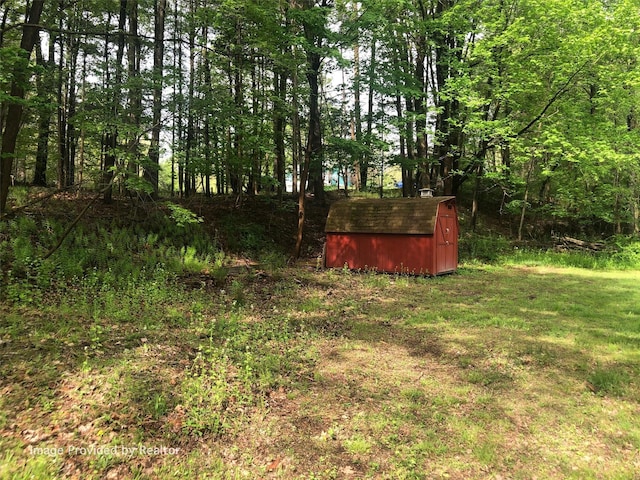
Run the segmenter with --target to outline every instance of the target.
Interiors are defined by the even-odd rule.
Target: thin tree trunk
[[[205,109],[204,116],[204,138],[205,170],[204,169],[205,179],[204,192],[207,197],[211,197],[211,176],[213,172],[212,157],[211,132],[210,118],[209,111]],[[203,57],[204,82],[206,87],[211,90],[212,86],[210,58],[207,51],[203,51],[202,55]],[[203,42],[205,46],[208,45],[208,26],[202,26],[202,32]],[[209,99],[209,96],[205,94],[205,99]]]
[[[67,43],[64,38],[61,32],[56,39],[60,49],[58,62],[57,77],[57,113],[58,147],[57,182],[58,188],[62,189],[66,188],[67,173],[66,168],[68,155],[67,132],[67,106],[66,101],[67,97],[65,89],[67,82],[68,68],[66,71],[64,62]],[[64,27],[65,8],[64,1],[60,0],[58,3],[58,28],[62,31]]]
[[[48,158],[48,146],[51,129],[50,125],[51,121],[52,110],[48,105],[50,101],[50,92],[52,88],[51,75],[45,74],[36,78],[38,100],[40,104],[40,110],[38,124],[38,137],[33,185],[40,186],[47,186],[47,181],[46,174]],[[35,48],[37,63],[44,71],[49,71],[53,60],[54,42],[50,41],[49,50],[49,58],[45,60],[42,52],[40,43],[36,42]]]
[[[375,57],[377,40],[375,36],[373,37],[371,45],[371,55],[368,76],[369,85],[368,98],[368,102],[366,139],[367,152],[360,163],[360,185],[361,189],[366,189],[368,182],[369,167],[371,162],[373,127],[374,92],[375,92],[374,86],[376,75],[376,61]]]
[[[80,131],[79,142],[79,162],[78,181],[80,185],[82,185],[84,172],[85,160],[85,146],[86,128],[84,122],[83,123]],[[86,104],[85,103],[86,84],[87,72],[87,57],[86,52],[83,52],[82,71],[81,76],[82,80],[80,105],[83,111]]]
[[[477,222],[479,210],[479,201],[478,199],[481,180],[481,177],[483,173],[483,166],[481,162],[476,165],[476,175],[472,201],[471,226],[473,232],[477,231],[476,230]]]
[[[522,236],[525,217],[528,199],[529,190],[530,184],[530,179],[534,169],[535,165],[535,157],[532,156],[526,178],[525,190],[524,195],[518,231],[518,241],[522,241]]]
[[[404,134],[406,142],[407,167],[403,174],[403,197],[411,197],[415,196],[416,176],[417,172],[416,168],[417,164],[415,142],[415,134],[414,130],[416,113],[415,108],[416,102],[412,94],[405,93],[404,100],[405,105],[406,119],[404,123]],[[407,42],[404,38],[400,37],[397,42],[401,47],[400,55],[402,59],[401,63],[407,71],[403,71],[404,77],[410,77],[411,73],[411,65],[414,64],[410,49],[406,47]],[[404,87],[410,87],[405,82]],[[405,92],[409,90],[409,88],[405,88]]]
[[[196,36],[195,27],[193,25],[188,33],[189,37],[189,75],[188,98],[187,124],[184,173],[184,178],[183,182],[184,188],[184,196],[188,197],[192,194],[193,186],[193,173],[192,158],[195,140],[194,129],[195,121],[194,117],[195,113],[194,102],[195,80],[196,71],[195,66],[195,34]],[[195,2],[190,1],[190,15],[195,18]]]
[[[118,139],[118,131],[116,123],[120,110],[122,76],[122,63],[124,54],[125,40],[125,29],[127,10],[127,0],[121,0],[120,5],[118,28],[116,60],[114,79],[114,90],[112,94],[111,105],[111,122],[107,123],[107,128],[104,137],[104,179],[103,184],[109,186],[104,192],[103,199],[105,203],[111,203],[113,194],[113,187],[114,169],[116,165],[116,150]],[[108,60],[108,38],[105,41],[105,64]]]
[[[298,95],[298,74],[295,70],[292,77],[292,162],[292,194],[298,194],[300,160],[302,157],[302,141]]]
[[[283,70],[274,74],[274,95],[275,99],[274,112],[274,141],[275,149],[274,170],[275,178],[277,182],[276,192],[278,199],[282,199],[285,183],[285,127],[286,127],[284,110],[286,101],[286,89],[287,77]]]
[[[129,22],[127,52],[129,95],[129,103],[128,122],[129,126],[127,152],[129,156],[127,168],[129,176],[137,177],[139,172],[140,155],[139,134],[141,122],[142,110],[142,86],[140,80],[141,40],[138,30],[138,0],[129,0],[128,9]],[[157,45],[157,40],[154,44],[154,50]]]
[[[358,144],[362,144],[362,123],[361,100],[361,87],[360,64],[360,45],[356,42],[353,47],[354,56],[353,63],[353,80],[354,102],[354,139]],[[363,174],[362,170],[367,168],[366,161],[363,157],[362,153],[358,153],[354,164],[355,176],[357,184],[353,186],[357,190],[362,190],[366,185],[367,172]],[[354,3],[355,14],[357,17],[357,3]],[[363,185],[363,178],[365,182]]]
[[[159,177],[160,138],[162,127],[161,119],[162,107],[162,86],[164,47],[164,33],[166,6],[166,0],[155,0],[154,53],[153,76],[153,118],[151,138],[151,143],[148,151],[150,166],[144,170],[144,177],[151,185],[153,189],[153,197],[157,199],[159,186]]]
[[[427,124],[426,93],[428,89],[428,77],[426,74],[425,66],[428,50],[426,37],[422,36],[417,39],[416,45],[415,76],[420,88],[420,95],[416,98],[412,99],[415,116],[415,132],[416,138],[415,143],[418,166],[418,188],[429,188],[431,185],[431,177],[427,160]]]
[[[67,100],[66,141],[65,174],[66,172],[65,187],[72,186],[75,182],[75,159],[77,144],[76,132],[75,125],[73,121],[76,114],[77,102],[77,92],[76,79],[77,61],[79,53],[80,44],[78,36],[70,39],[68,50],[69,52],[69,69],[68,84],[66,96]]]
[[[305,163],[309,161],[308,172],[312,190],[318,203],[324,203],[324,194],[322,172],[322,149],[323,151],[319,98],[319,72],[321,61],[319,54],[315,53],[309,53],[309,69],[307,73],[307,77],[310,88],[309,99],[309,130],[305,155]],[[301,178],[301,190],[304,191]]]
[[[304,229],[306,214],[306,188],[305,188],[309,174],[309,169],[311,162],[311,152],[307,149],[304,163],[300,177],[300,186],[298,194],[298,220],[296,242],[293,256],[294,260],[298,260],[300,256],[304,233]]]
[[[182,66],[183,62],[183,56],[182,43],[180,40],[182,33],[177,0],[174,4],[174,21],[177,41],[174,44],[174,60],[177,56],[177,77],[178,89],[177,115],[173,118],[177,118],[177,124],[174,122],[174,129],[177,129],[177,146],[174,141],[173,150],[175,159],[175,152],[183,152],[183,135],[182,131],[184,103],[183,88],[184,78]],[[178,193],[181,198],[184,194],[184,160],[179,157],[177,174],[178,182]],[[175,186],[175,169],[172,176],[172,192]]]
[[[259,85],[258,65],[255,61],[251,70],[251,93],[252,91],[251,125],[252,135],[257,138],[260,138],[259,129],[260,117],[258,97]],[[255,142],[252,142],[252,147],[250,156],[251,160],[248,185],[248,191],[250,194],[257,195],[259,190],[260,178],[260,155],[255,147]]]

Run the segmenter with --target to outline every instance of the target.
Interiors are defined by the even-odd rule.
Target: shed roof
[[[443,196],[439,197],[380,199],[359,199],[338,201],[331,206],[325,228],[325,232],[336,233],[379,233],[402,234],[433,234],[435,230],[437,210],[439,204],[456,198],[452,196]]]

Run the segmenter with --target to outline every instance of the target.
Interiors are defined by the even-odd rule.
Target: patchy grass
[[[640,470],[640,309],[639,271],[597,271],[565,268],[474,265],[449,276],[430,278],[279,268],[273,271],[248,271],[228,279],[225,285],[186,288],[178,284],[155,285],[153,302],[131,304],[111,294],[106,302],[87,298],[82,288],[34,306],[0,306],[0,478],[283,478],[314,479],[353,478],[411,479],[430,478],[635,478]],[[127,316],[109,310],[125,304]]]

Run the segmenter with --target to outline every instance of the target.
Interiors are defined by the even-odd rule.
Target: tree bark
[[[321,204],[324,202],[324,188],[322,174],[322,155],[323,149],[319,97],[319,83],[321,59],[320,54],[311,51],[308,55],[308,64],[307,79],[310,87],[309,98],[309,129],[305,157],[305,161],[309,174],[310,185],[314,194],[316,201]],[[300,190],[304,192],[304,187],[301,178],[301,185]]]
[[[277,180],[276,193],[278,198],[282,199],[285,183],[285,131],[286,125],[284,112],[286,100],[286,91],[287,77],[283,70],[274,74],[274,96],[275,100],[274,109],[274,144],[275,148],[274,171],[276,182]]]
[[[138,29],[138,0],[129,0],[128,5],[128,15],[129,21],[127,51],[128,75],[128,129],[129,127],[127,147],[128,161],[127,169],[130,176],[137,177],[139,173],[140,155],[140,147],[139,143],[142,111],[142,87],[140,79],[141,45],[141,40]],[[157,43],[157,39],[153,46],[155,50]]]
[[[116,59],[114,81],[114,88],[111,100],[111,117],[103,136],[104,167],[103,176],[104,193],[103,197],[104,203],[111,203],[113,195],[113,187],[114,169],[116,165],[116,149],[118,141],[118,130],[116,122],[120,111],[121,90],[122,78],[122,63],[124,54],[125,42],[125,28],[127,12],[127,0],[120,0],[120,6],[118,28]],[[105,63],[108,63],[109,51],[108,37],[105,41]],[[109,83],[107,74],[107,84]]]
[[[299,178],[299,169],[301,164],[302,154],[302,141],[298,94],[298,74],[295,69],[292,78],[292,146],[292,193],[297,194],[298,192]]]
[[[21,123],[23,111],[23,105],[21,101],[25,98],[25,86],[28,80],[28,62],[39,35],[39,23],[44,4],[43,0],[34,0],[28,13],[23,30],[20,46],[24,57],[24,64],[15,73],[10,92],[12,99],[8,105],[6,121],[2,135],[2,146],[0,152],[0,216],[5,212],[8,193],[11,182],[11,173],[15,156],[16,145]]]
[[[163,72],[164,40],[164,30],[166,7],[166,0],[155,0],[154,54],[153,75],[153,118],[151,138],[151,142],[148,153],[150,166],[144,170],[144,177],[151,185],[153,189],[153,197],[157,198],[158,194],[159,182],[158,176],[159,168],[160,144],[160,138],[162,126],[161,122],[162,104],[162,88],[163,84],[162,79]]]
[[[37,89],[37,93],[39,104],[38,137],[33,185],[38,186],[47,186],[47,180],[46,174],[48,159],[48,146],[51,130],[50,126],[52,113],[52,109],[49,105],[50,99],[50,92],[53,86],[53,82],[51,82],[51,74],[46,74],[36,78]],[[40,43],[37,41],[35,46],[37,63],[41,68],[50,73],[50,68],[53,62],[54,42],[49,41],[49,56],[46,61],[42,53]]]
[[[359,40],[353,46],[353,81],[354,103],[354,139],[358,144],[362,144],[362,123],[361,100],[361,84],[360,61],[360,47]],[[367,175],[365,172],[363,177],[362,169],[366,168],[364,156],[358,151],[354,165],[356,185],[353,186],[357,190],[362,190],[366,185],[366,179]],[[354,2],[354,15],[358,16],[358,7],[356,2]],[[345,193],[347,183],[345,179]]]
[[[189,39],[189,74],[187,124],[185,154],[184,168],[183,173],[184,177],[183,181],[184,193],[184,197],[189,197],[193,190],[193,173],[192,157],[194,149],[195,137],[195,117],[194,98],[196,69],[195,66],[195,57],[196,53],[195,40],[196,33],[195,29],[195,25],[191,25],[188,33]],[[195,18],[196,10],[195,2],[189,1],[191,18]]]

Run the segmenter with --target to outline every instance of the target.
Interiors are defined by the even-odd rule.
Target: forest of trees
[[[326,172],[337,172],[357,190],[378,186],[380,170],[395,165],[401,173],[402,194],[413,197],[419,188],[432,188],[439,194],[456,195],[465,190],[477,213],[478,201],[491,193],[495,206],[516,216],[533,209],[551,218],[598,226],[609,233],[637,233],[640,228],[640,0],[233,0],[0,0],[0,127],[2,138],[0,213],[5,210],[11,184],[93,189],[109,201],[116,191],[139,196],[274,192],[281,197],[288,182],[293,192],[302,184],[322,202]]]

